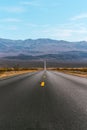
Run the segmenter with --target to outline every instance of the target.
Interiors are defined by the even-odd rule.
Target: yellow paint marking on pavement
[[[44,87],[45,86],[45,82],[43,82],[45,81],[41,82],[41,87]]]
[[[44,78],[46,78],[45,74],[43,77]]]

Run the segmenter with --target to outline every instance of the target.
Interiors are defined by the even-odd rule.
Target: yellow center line
[[[44,78],[46,78],[45,74],[43,77]]]
[[[44,87],[45,86],[45,82],[43,80],[41,83],[41,87]]]

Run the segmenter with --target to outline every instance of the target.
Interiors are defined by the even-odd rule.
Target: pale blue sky
[[[32,38],[30,39],[44,38],[48,38],[62,40],[75,41],[86,40],[87,42],[87,0],[0,0],[0,38],[13,39],[27,39]]]

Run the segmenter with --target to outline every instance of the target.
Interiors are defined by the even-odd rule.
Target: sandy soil
[[[53,68],[49,68],[48,70],[56,71],[68,74],[82,77],[87,78],[87,67],[85,68],[61,68],[57,69]]]
[[[0,78],[4,78],[13,76],[22,74],[31,72],[35,72],[37,70],[28,70],[26,71],[12,71],[1,73],[0,74]]]
[[[78,72],[66,71],[60,71],[64,73],[73,75],[82,77],[87,78],[87,72]]]

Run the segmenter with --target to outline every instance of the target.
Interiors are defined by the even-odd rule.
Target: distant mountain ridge
[[[73,62],[78,61],[78,62],[83,61],[87,61],[87,52],[84,52],[80,51],[82,52],[78,51],[72,51],[68,52],[65,52],[57,54],[48,54],[36,56],[28,55],[20,54],[16,56],[8,56],[4,58],[9,59],[13,60],[11,59],[18,60],[41,60],[56,61],[64,61],[62,62],[67,61],[71,62],[75,61]]]
[[[21,60],[28,59],[44,59],[53,60],[51,59],[58,60],[86,60],[87,58],[87,43],[86,41],[72,42],[61,40],[45,39],[38,39],[34,40],[32,39],[20,40],[16,40],[4,39],[0,38],[0,57],[4,57],[10,59],[14,58],[15,59],[23,59]]]

